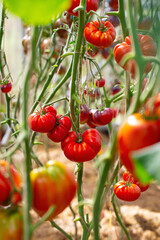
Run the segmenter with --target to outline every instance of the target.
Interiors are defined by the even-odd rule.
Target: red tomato
[[[123,174],[123,178],[126,182],[127,181],[129,180],[130,183],[133,183],[137,185],[137,187],[138,185],[141,190],[141,192],[142,192],[146,191],[149,187],[149,185],[143,185],[130,174],[131,173],[124,172]],[[129,179],[130,177],[130,180]]]
[[[99,1],[97,0],[87,0],[86,5],[86,11],[88,12],[92,10],[95,11],[98,9],[98,5]],[[73,9],[74,9],[80,5],[80,0],[72,0],[72,2],[71,6],[67,11],[71,14],[75,16],[78,16],[78,12],[75,12],[74,14]]]
[[[0,239],[3,240],[23,240],[23,219],[22,210],[20,209],[16,209],[8,208],[6,209],[0,209]]]
[[[38,112],[35,112],[28,117],[28,124],[31,129],[36,132],[46,133],[50,131],[54,128],[56,121],[56,115],[57,113],[54,107],[52,106],[48,106],[44,107],[43,112],[42,109]]]
[[[55,126],[51,131],[47,133],[48,138],[50,138],[53,142],[57,142],[57,143],[62,141],[68,133],[70,131],[71,127],[72,126],[71,121],[69,117],[65,116],[61,118],[59,117],[62,115],[57,115],[57,118]],[[59,120],[57,119],[60,118]]]
[[[133,160],[131,156],[132,151],[138,150],[156,143],[160,140],[160,136],[158,128],[158,125],[156,120],[148,120],[144,119],[142,115],[140,113],[136,113],[130,116],[129,116],[120,128],[118,132],[118,148],[120,157],[122,164],[124,164],[128,171],[134,176],[135,176],[134,169]]]
[[[11,91],[12,87],[12,83],[8,80],[6,84],[2,85],[1,86],[1,90],[3,93],[7,93]]]
[[[116,85],[112,87],[111,91],[112,95],[114,95],[121,91],[121,86],[116,84]]]
[[[125,42],[123,42],[119,44],[116,45],[114,49],[114,56],[117,63],[124,69],[128,72],[131,73],[133,78],[135,77],[137,70],[136,63],[134,59],[130,59],[124,66],[122,66],[122,62],[126,54],[132,52],[132,48],[131,37],[129,36],[125,38]],[[142,53],[145,56],[156,56],[157,50],[156,46],[153,40],[150,36],[138,34],[139,40],[140,45]],[[147,63],[144,70],[145,73],[149,73],[152,68],[152,67],[151,63]]]
[[[87,49],[87,53],[92,57],[94,57],[98,54],[99,50],[98,48],[90,44],[88,44]]]
[[[105,60],[106,59],[109,57],[110,53],[108,48],[104,49],[106,48],[102,49],[101,50],[101,54]]]
[[[80,123],[83,124],[87,122],[89,117],[89,113],[90,109],[84,104],[83,103],[80,107]]]
[[[20,175],[13,165],[9,165],[7,161],[3,160],[0,160],[0,198],[0,204],[3,205],[7,205],[11,202],[10,201],[14,204],[19,203],[17,202],[21,201],[21,194],[15,190],[21,191],[21,177]]]
[[[98,126],[103,126],[111,122],[113,117],[113,112],[111,108],[107,108],[103,109],[101,112],[101,110],[93,109],[90,110],[90,121],[93,125]]]
[[[76,162],[83,162],[92,160],[98,153],[100,151],[101,147],[101,137],[98,131],[94,129],[88,129],[88,130],[84,132],[82,136],[82,140],[77,140],[77,136],[75,132],[73,131],[68,133],[68,134],[61,144],[61,147],[64,152],[65,156],[70,160]]]
[[[125,181],[121,181],[117,183],[116,183],[114,187],[114,192],[117,197],[122,200],[127,201],[133,201],[137,200],[140,196],[141,192],[140,188],[135,184],[131,183],[123,182]]]
[[[117,11],[118,9],[118,0],[109,0],[109,5],[113,10]]]
[[[89,22],[85,27],[84,31],[84,35],[87,41],[93,45],[99,48],[106,48],[110,46],[113,42],[115,40],[116,34],[115,30],[113,26],[110,22],[106,21],[107,22],[102,21],[102,23],[101,23],[97,21],[91,22]]]
[[[114,15],[110,15],[108,19],[106,20],[108,21],[115,27],[119,26],[120,22],[119,18],[118,17]]]
[[[75,195],[77,187],[77,184],[71,171],[63,164],[59,162],[50,160],[45,166],[35,169],[32,170],[30,174],[32,190],[33,194],[33,209],[41,216],[43,216],[51,206],[54,206],[55,208],[52,214],[48,219],[50,220],[54,218],[60,213],[68,206],[69,206],[71,202]]]
[[[105,85],[105,79],[103,78],[96,80],[96,86],[101,88],[102,87]]]

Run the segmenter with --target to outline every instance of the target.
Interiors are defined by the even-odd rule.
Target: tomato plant
[[[98,131],[94,129],[87,129],[83,134],[81,139],[77,139],[77,136],[75,132],[73,131],[68,133],[68,134],[61,144],[61,147],[65,155],[69,160],[77,162],[83,162],[92,160],[98,153],[100,151],[101,147],[101,137]]]
[[[52,106],[45,106],[44,108],[39,111],[35,112],[28,117],[28,122],[29,126],[33,131],[37,132],[46,133],[50,131],[54,128],[56,121],[56,115],[57,113],[54,107]]]
[[[128,183],[124,181],[121,181],[117,183],[114,186],[114,192],[117,197],[122,200],[127,201],[133,201],[137,200],[140,196],[141,195],[141,191],[139,187],[139,186],[135,185],[137,184],[132,183]]]
[[[50,160],[51,161],[47,162],[45,166],[32,170],[30,174],[32,188],[33,196],[33,200],[32,204],[34,209],[40,216],[44,215],[51,206],[55,207],[54,208],[53,212],[49,218],[49,219],[53,219],[54,218],[66,208],[71,202],[75,195],[77,187],[77,184],[72,173],[71,172],[65,165],[59,162]]]
[[[101,21],[103,22],[96,21],[92,21],[87,24],[84,29],[84,35],[87,41],[93,45],[99,48],[105,48],[110,46],[113,42],[115,40],[116,34],[115,30],[113,26],[110,22],[106,21],[107,22]]]

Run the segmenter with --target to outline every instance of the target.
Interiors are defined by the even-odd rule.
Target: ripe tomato
[[[132,52],[132,48],[131,37],[129,36],[125,38],[125,42],[123,42],[119,44],[116,45],[114,49],[114,56],[117,63],[124,69],[131,74],[133,78],[135,77],[137,70],[136,63],[134,59],[130,59],[123,67],[122,64],[123,58],[124,58],[126,54]],[[156,56],[157,53],[157,49],[155,44],[153,40],[150,36],[138,34],[139,40],[140,45],[142,53],[145,56]],[[151,63],[147,63],[144,70],[145,73],[149,73],[151,71],[152,67]]]
[[[98,48],[90,44],[88,44],[87,47],[87,53],[92,57],[94,57],[98,54],[99,50]]]
[[[106,21],[107,22],[102,21],[102,23],[101,23],[97,21],[91,21],[93,22],[89,22],[85,27],[84,31],[84,35],[87,41],[93,45],[99,48],[106,48],[110,46],[113,42],[115,40],[116,34],[115,30],[113,26],[110,22]]]
[[[117,11],[118,9],[118,0],[109,0],[109,5],[113,10]]]
[[[7,93],[11,91],[12,87],[12,84],[8,79],[7,83],[3,84],[1,84],[1,90],[3,93]]]
[[[108,21],[115,27],[119,26],[120,22],[119,18],[118,17],[114,15],[110,15],[108,19],[106,20]]]
[[[66,19],[60,18],[59,19],[58,18],[54,24],[54,28],[56,29],[62,27],[60,28],[65,28],[65,25],[68,25],[68,21]],[[68,37],[68,33],[67,29],[61,29],[57,30],[58,35],[62,38],[66,39]]]
[[[101,137],[98,131],[94,129],[88,129],[88,130],[84,132],[82,136],[82,140],[79,141],[78,142],[76,133],[73,131],[68,133],[68,134],[61,144],[61,147],[64,152],[65,156],[70,160],[76,162],[83,162],[92,160],[98,153],[100,151],[101,147]]]
[[[111,88],[111,92],[113,96],[114,95],[121,91],[121,86],[116,84],[117,85],[115,85]]]
[[[92,10],[95,11],[98,9],[98,5],[99,1],[97,0],[87,0],[86,5],[86,11],[88,12]],[[80,0],[72,0],[72,2],[71,6],[67,11],[71,14],[77,17],[78,17],[78,12],[75,12],[74,14],[73,10],[80,5]]]
[[[19,173],[13,165],[9,165],[7,161],[3,160],[0,160],[0,193],[1,191],[0,198],[0,204],[3,205],[7,205],[11,202],[10,201],[14,204],[15,204],[21,200],[21,194],[16,190],[20,191],[21,189],[21,177]]]
[[[119,182],[115,184],[114,188],[114,192],[117,197],[122,200],[127,201],[133,201],[137,200],[140,196],[141,192],[140,188],[135,184],[131,183],[128,183],[124,181],[119,181]]]
[[[90,123],[91,123],[96,126],[103,126],[111,122],[113,117],[113,112],[111,108],[106,108],[102,110],[92,109],[90,111]]]
[[[120,128],[118,132],[118,148],[120,157],[122,164],[124,164],[128,171],[134,176],[135,176],[134,169],[133,160],[131,156],[132,151],[138,150],[156,143],[160,140],[160,136],[158,128],[158,125],[156,120],[146,120],[140,113],[136,113],[130,116],[129,116]]]
[[[42,111],[42,109],[38,112],[39,111],[35,112],[28,117],[28,124],[31,129],[36,132],[46,133],[50,131],[54,128],[56,121],[56,115],[57,113],[54,107],[52,106],[46,106]]]
[[[48,138],[50,138],[53,142],[57,142],[57,143],[62,141],[68,133],[70,131],[71,127],[72,126],[71,121],[69,117],[65,116],[61,118],[60,118],[61,116],[62,115],[57,115],[57,118],[56,123],[54,127],[51,131],[47,133]],[[59,117],[60,119],[58,119]]]
[[[105,79],[103,78],[96,80],[96,86],[101,88],[102,87],[105,85]]]
[[[101,54],[104,59],[107,59],[109,57],[110,53],[108,48],[103,48],[105,49],[101,49]]]
[[[126,172],[123,173],[123,178],[126,182],[127,181],[129,180],[130,183],[133,183],[137,185],[137,187],[138,185],[141,190],[141,192],[142,192],[146,191],[149,187],[149,185],[143,185],[130,174]],[[130,177],[130,180],[129,179]]]
[[[47,162],[45,166],[35,169],[32,170],[30,174],[32,190],[33,194],[33,209],[41,216],[43,216],[51,206],[55,207],[54,211],[48,219],[50,220],[54,218],[66,208],[71,202],[75,195],[77,187],[77,184],[71,171],[63,164],[59,162],[50,160],[51,161]]]
[[[90,109],[84,104],[83,103],[80,107],[80,123],[83,124],[87,122],[89,117],[89,113]]]
[[[7,209],[0,209],[0,239],[3,240],[23,240],[23,219],[22,210],[20,209],[15,209],[9,208]]]

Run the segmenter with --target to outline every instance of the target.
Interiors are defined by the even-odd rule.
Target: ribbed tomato
[[[23,220],[22,209],[16,209],[9,208],[5,209],[0,209],[0,239],[3,240],[23,240]]]
[[[21,195],[19,192],[21,189],[21,181],[22,183],[21,177],[19,173],[13,165],[9,165],[7,161],[3,160],[0,160],[0,205],[7,205],[11,203],[15,204],[20,201],[21,201]]]
[[[77,140],[77,136],[75,132],[73,131],[68,133],[68,134],[64,140],[62,141],[61,146],[62,150],[63,150],[65,155],[69,160],[77,162],[83,162],[91,160],[97,155],[101,148],[101,137],[98,131],[94,129],[89,129],[83,133],[81,140]]]
[[[126,54],[132,52],[132,45],[131,38],[132,37],[128,36],[125,38],[125,42],[123,42],[119,44],[116,45],[114,49],[114,56],[117,63],[124,69],[131,74],[133,78],[135,77],[137,70],[137,68],[136,63],[134,59],[130,59],[123,67],[122,63],[124,58]],[[157,48],[153,40],[150,36],[146,35],[138,34],[139,42],[142,53],[145,56],[156,56],[157,52]],[[152,67],[151,63],[147,63],[144,70],[145,73],[149,73],[151,71]]]
[[[84,31],[84,35],[87,41],[93,45],[99,48],[106,48],[110,46],[113,42],[115,40],[116,34],[115,30],[113,26],[110,22],[106,21],[98,22],[100,21],[90,21],[85,27]]]
[[[33,131],[42,133],[46,133],[50,131],[54,128],[56,121],[56,117],[57,113],[55,108],[52,106],[47,106],[45,107],[39,111],[35,112],[28,117],[28,124],[29,126]]]
[[[158,124],[157,120],[145,119],[140,113],[136,113],[134,114],[129,116],[120,128],[118,132],[118,148],[121,162],[122,162],[130,173],[134,176],[135,176],[133,161],[132,157],[131,156],[132,151],[133,151],[144,148],[153,144],[157,143],[160,139]]]
[[[92,10],[95,11],[99,8],[98,7],[99,1],[97,0],[87,0],[86,5],[86,11],[88,12]],[[72,0],[71,6],[67,11],[71,14],[78,17],[78,12],[75,12],[74,14],[73,9],[74,9],[80,5],[80,0]]]
[[[50,220],[54,218],[66,208],[71,202],[75,195],[77,187],[77,184],[75,180],[74,176],[70,170],[63,164],[59,162],[50,160],[45,166],[35,169],[32,170],[30,174],[32,190],[33,194],[33,200],[32,205],[34,210],[41,216],[43,216],[51,206],[54,206],[54,210],[50,217],[48,219]]]
[[[140,196],[141,195],[141,191],[139,187],[135,184],[131,183],[128,183],[124,181],[119,181],[119,182],[115,184],[114,188],[114,192],[117,197],[122,200],[127,201],[133,201],[137,200]]]
[[[71,121],[69,117],[65,116],[61,118],[60,118],[61,116],[62,115],[57,115],[57,118],[56,123],[54,127],[51,131],[47,133],[48,138],[50,138],[53,142],[57,142],[57,143],[62,141],[68,133],[70,131],[71,127],[72,126]],[[60,119],[58,119],[59,117]]]
[[[137,185],[137,187],[138,185],[141,190],[141,192],[142,192],[146,191],[149,187],[149,184],[145,185],[143,185],[137,180],[129,173],[128,172],[124,172],[123,175],[123,179],[126,181],[128,181],[128,179],[130,183],[133,183]],[[130,180],[129,179],[130,177]]]

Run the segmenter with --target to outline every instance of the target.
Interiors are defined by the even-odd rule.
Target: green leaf
[[[137,177],[141,183],[145,184],[149,183],[152,179],[154,179],[160,182],[160,142],[156,144],[155,144],[137,151],[132,152],[131,158],[132,157],[135,169],[135,173]]]
[[[37,25],[41,25],[51,23],[52,19],[58,17],[56,16],[69,8],[71,4],[71,0],[63,0],[59,1],[55,0],[10,0],[4,0],[4,2],[9,11],[18,16],[25,22],[29,24]]]

